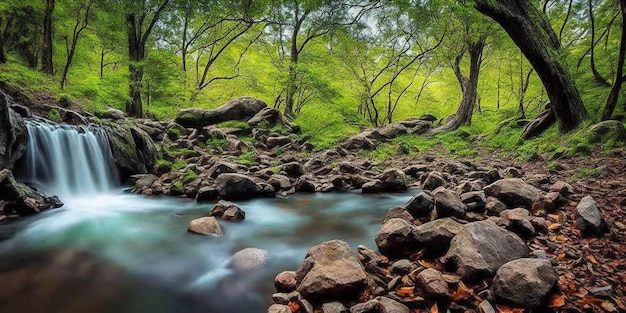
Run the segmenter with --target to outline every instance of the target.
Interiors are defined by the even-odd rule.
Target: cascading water
[[[52,124],[46,121],[38,119],[28,119],[26,123],[29,140],[19,173],[20,179],[35,185],[48,194],[55,194],[63,198],[77,195],[102,193],[110,190],[116,183],[117,176],[106,134],[103,130],[93,126],[75,126]]]

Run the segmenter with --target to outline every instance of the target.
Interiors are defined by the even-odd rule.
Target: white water
[[[57,125],[35,119],[26,120],[29,142],[23,160],[19,179],[35,185],[49,195],[58,195],[63,201],[78,195],[92,195],[109,191],[116,185],[117,175],[112,159],[107,137],[104,131],[93,126],[79,126]]]

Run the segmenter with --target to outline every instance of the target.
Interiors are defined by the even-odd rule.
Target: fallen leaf
[[[565,304],[565,299],[563,295],[557,294],[553,294],[550,299],[549,306],[551,308],[559,308],[564,306]]]
[[[405,284],[407,283],[409,279],[408,275],[403,275],[401,279],[401,281],[404,285]]]
[[[593,255],[588,255],[586,259],[593,264],[598,264],[598,262]]]
[[[410,286],[412,287],[402,287],[397,290],[398,295],[402,296],[403,297],[413,297],[414,293],[414,286]]]
[[[525,309],[521,308],[515,308],[503,305],[498,305],[496,306],[498,313],[523,313]]]
[[[623,230],[625,230],[626,228],[626,226],[622,223],[617,221],[613,224],[616,224],[614,225]]]
[[[618,308],[624,311],[626,311],[626,307],[621,300],[614,297],[611,298],[615,301],[615,302]]]
[[[437,313],[439,312],[438,307],[436,302],[430,309],[430,313]]]
[[[293,313],[297,312],[300,308],[300,305],[296,302],[290,301],[288,304],[289,307],[292,313]]]
[[[592,304],[593,305],[598,305],[605,301],[604,300],[597,298],[589,296],[582,299],[577,302],[578,305],[581,306]]]
[[[562,225],[558,223],[553,223],[549,225],[548,228],[551,231],[558,230]]]
[[[600,305],[603,309],[609,312],[617,312],[617,309],[614,304],[608,301],[605,301],[600,304]]]
[[[459,281],[459,283],[457,287],[457,290],[453,293],[452,297],[453,301],[459,301],[467,298],[473,295],[474,293],[473,289],[472,289],[468,287],[461,281]]]

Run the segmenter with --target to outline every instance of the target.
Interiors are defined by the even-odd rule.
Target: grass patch
[[[256,156],[255,151],[254,149],[246,149],[243,153],[236,157],[236,160],[239,164],[247,166],[251,166],[251,165],[255,164],[255,160]]]

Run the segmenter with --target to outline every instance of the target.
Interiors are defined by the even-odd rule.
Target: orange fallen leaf
[[[422,266],[426,268],[434,268],[434,265],[431,263],[424,260],[418,260],[418,263]]]
[[[402,296],[403,297],[413,297],[414,293],[414,286],[410,286],[412,287],[402,287],[397,290],[398,295]]]
[[[578,301],[577,304],[580,306],[582,306],[590,304],[594,305],[598,305],[604,302],[604,300],[597,298],[589,296],[590,297],[586,297]]]
[[[498,305],[496,306],[498,313],[523,313],[525,309],[521,308],[515,308],[507,306],[502,305]]]
[[[292,313],[293,313],[297,312],[300,308],[300,305],[296,302],[290,301],[288,304],[289,307]]]
[[[553,294],[550,299],[549,306],[551,308],[556,308],[563,307],[565,304],[565,300],[563,295],[557,294]]]
[[[404,285],[405,284],[407,283],[409,279],[408,275],[403,275],[401,279],[401,281]]]
[[[452,297],[453,301],[459,301],[467,298],[473,295],[474,293],[473,289],[472,289],[468,287],[461,281],[459,281],[457,289],[453,294]]]
[[[614,300],[618,308],[622,310],[626,311],[626,307],[621,300],[614,297],[612,299]]]
[[[439,312],[437,304],[435,303],[430,309],[430,313],[437,313]]]
[[[588,255],[586,259],[593,264],[598,264],[598,262],[593,255]]]
[[[562,225],[558,223],[553,223],[552,225],[551,223],[549,227],[548,225],[548,229],[551,231],[553,231],[559,229]]]
[[[606,311],[611,312],[617,312],[617,309],[614,304],[608,301],[603,301],[600,306]]]

